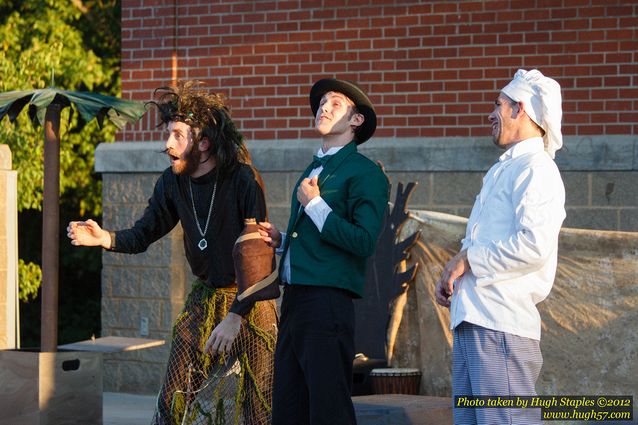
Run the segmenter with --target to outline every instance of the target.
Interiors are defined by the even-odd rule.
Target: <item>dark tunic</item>
[[[137,253],[144,252],[148,246],[168,233],[180,222],[183,228],[186,257],[193,273],[209,287],[214,288],[236,286],[232,254],[233,244],[243,229],[245,218],[254,218],[258,221],[264,221],[266,216],[266,206],[263,192],[256,180],[254,172],[249,165],[240,164],[231,174],[218,181],[210,222],[205,235],[208,245],[202,252],[197,245],[202,238],[195,222],[188,181],[191,180],[194,200],[200,226],[203,232],[205,227],[214,185],[217,180],[217,172],[214,170],[196,179],[185,175],[175,175],[170,168],[166,169],[157,181],[152,195],[142,217],[129,229],[117,231],[112,234],[113,245],[111,250],[126,253]],[[243,315],[250,311],[253,305],[240,305],[236,299],[229,311]]]

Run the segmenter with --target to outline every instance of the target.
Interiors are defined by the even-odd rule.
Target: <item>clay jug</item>
[[[235,272],[238,288],[237,301],[245,303],[276,298],[280,295],[278,274],[276,269],[276,265],[274,249],[261,239],[255,218],[248,218],[244,220],[245,226],[242,232],[236,241],[233,250],[233,256]]]

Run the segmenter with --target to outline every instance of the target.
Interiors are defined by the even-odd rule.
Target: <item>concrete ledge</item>
[[[103,395],[103,425],[146,425],[150,423],[153,417],[157,400],[157,395],[144,395],[104,392]]]
[[[497,159],[501,151],[493,146],[490,138],[411,138],[373,139],[361,146],[360,150],[372,159],[382,161],[389,172],[427,172],[486,171]],[[622,136],[571,136],[565,138],[565,146],[557,155],[556,162],[562,171],[638,171],[638,136]],[[168,159],[161,152],[164,148],[164,142],[101,143],[95,150],[95,171],[109,173],[162,172],[169,164]],[[318,139],[305,140],[267,140],[251,141],[247,143],[255,165],[261,172],[287,172],[304,170],[318,146]]]
[[[95,171],[105,173],[113,172],[116,173],[129,173],[160,172],[167,168],[170,164],[166,155],[162,152],[165,147],[164,142],[120,142],[118,143],[100,143],[95,150]]]
[[[355,410],[358,425],[453,425],[452,398],[394,394],[382,394],[378,395],[360,396],[352,398]]]
[[[560,169],[566,171],[638,171],[638,136],[634,135],[624,136],[593,136],[565,137],[564,146],[556,155],[556,162]]]

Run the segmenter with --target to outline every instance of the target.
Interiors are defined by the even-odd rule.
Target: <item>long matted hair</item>
[[[242,135],[234,124],[224,94],[208,92],[201,88],[203,83],[196,81],[179,81],[176,86],[165,86],[154,90],[154,100],[147,103],[156,106],[160,115],[161,125],[176,121],[183,122],[191,127],[195,147],[205,136],[211,144],[210,153],[214,156],[220,176],[228,175],[240,163],[251,164],[251,159],[248,151],[244,143]]]

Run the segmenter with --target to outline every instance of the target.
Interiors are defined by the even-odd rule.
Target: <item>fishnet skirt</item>
[[[158,397],[152,425],[176,425],[271,424],[273,366],[277,329],[276,309],[274,300],[257,302],[252,310],[242,321],[241,329],[229,353],[213,355],[203,353],[206,342],[212,331],[227,314],[236,294],[236,288],[208,288],[201,281],[196,281],[183,310],[175,322],[170,354],[164,381]]]

